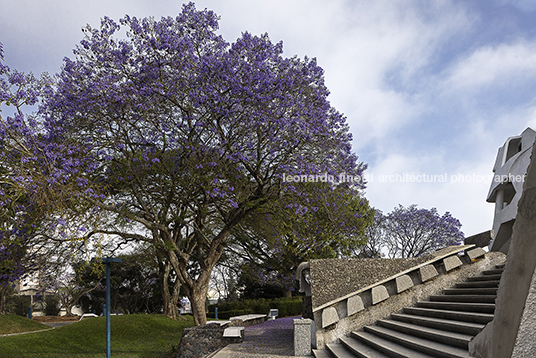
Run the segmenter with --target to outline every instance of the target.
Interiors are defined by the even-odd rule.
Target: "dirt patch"
[[[77,321],[81,318],[77,316],[69,316],[71,317],[65,316],[34,316],[32,320],[43,323],[58,322],[66,322]]]

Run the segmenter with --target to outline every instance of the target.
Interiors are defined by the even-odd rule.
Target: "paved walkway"
[[[230,344],[211,357],[213,358],[232,358],[236,357],[245,358],[284,358],[291,357],[295,358],[294,353],[293,319],[301,318],[299,317],[287,317],[274,320],[269,320],[261,324],[250,326],[245,328],[244,341],[239,344]]]

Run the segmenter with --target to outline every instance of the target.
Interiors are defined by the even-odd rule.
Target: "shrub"
[[[301,315],[302,311],[302,298],[298,296],[298,297],[287,298],[265,299],[246,300],[210,305],[207,314],[208,317],[213,318],[215,317],[215,308],[218,307],[218,319],[228,319],[235,316],[254,313],[263,314],[268,314],[271,309],[278,309],[279,317],[296,316]]]
[[[46,295],[44,299],[44,305],[45,303],[44,312],[46,316],[55,316],[59,315],[61,309],[59,300],[56,296],[52,295]]]
[[[29,308],[31,304],[31,297],[29,296],[15,295],[11,297],[10,301],[9,310],[17,315],[25,317],[27,317],[29,312]]]

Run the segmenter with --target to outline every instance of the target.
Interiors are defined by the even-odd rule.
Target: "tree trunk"
[[[204,325],[207,323],[205,302],[206,302],[206,290],[200,289],[194,286],[194,289],[190,291],[189,298],[191,304],[194,321],[194,325],[198,326],[199,325]]]
[[[73,316],[72,311],[73,304],[72,306],[72,304],[69,304],[65,305],[66,312],[66,316],[69,317]]]
[[[171,272],[171,265],[168,260],[166,263],[161,263],[160,267],[161,269],[159,273],[161,284],[162,293],[163,301],[163,314],[173,319],[176,319],[178,315],[177,306],[179,299],[180,290],[181,284],[177,279],[173,285],[173,289],[174,290],[170,291],[169,277]]]
[[[0,285],[0,314],[4,314],[5,312],[5,307],[6,295],[8,291],[8,286],[6,285]]]

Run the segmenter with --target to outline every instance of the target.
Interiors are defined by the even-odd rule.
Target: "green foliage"
[[[304,183],[303,188],[303,209],[306,202],[317,210],[297,210],[296,205],[284,201],[248,216],[247,220],[234,231],[234,240],[229,246],[242,260],[238,283],[243,288],[241,298],[252,298],[282,296],[287,292],[295,289],[295,271],[300,263],[308,260],[350,256],[352,251],[366,244],[366,230],[374,221],[374,210],[365,198],[352,195],[340,189],[324,192],[317,190],[321,183]]]
[[[118,311],[131,314],[138,313],[158,313],[162,311],[163,303],[158,273],[158,267],[153,255],[148,254],[144,250],[133,254],[120,256],[122,263],[112,266],[110,280],[112,312]],[[84,312],[91,312],[95,311],[99,315],[102,311],[102,306],[105,302],[106,289],[103,279],[103,284],[85,295],[81,298],[80,303]],[[97,273],[90,270],[87,266],[85,269],[78,269],[76,278],[83,287],[90,288],[94,282],[105,275]]]
[[[0,338],[0,350],[2,358],[31,358],[35,357],[58,358],[102,358],[106,351],[106,326],[104,317],[83,320],[54,330],[25,335],[5,337]],[[111,341],[112,357],[117,358],[161,358],[171,353],[173,347],[178,345],[184,328],[193,326],[193,320],[190,316],[185,320],[173,320],[161,315],[124,315],[124,316],[111,316]]]
[[[31,303],[31,297],[29,296],[14,295],[10,298],[9,307],[9,311],[19,316],[27,317]]]
[[[283,298],[278,298],[269,300],[261,298],[260,299],[244,300],[233,302],[223,303],[209,306],[208,317],[215,318],[215,308],[218,307],[218,319],[228,319],[231,317],[248,314],[268,314],[271,309],[278,309],[279,317],[296,316],[302,314],[302,298],[301,297]]]
[[[44,299],[44,305],[45,303],[44,311],[45,315],[50,316],[55,316],[59,315],[60,311],[60,300],[54,295],[46,295]]]

